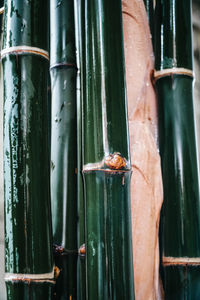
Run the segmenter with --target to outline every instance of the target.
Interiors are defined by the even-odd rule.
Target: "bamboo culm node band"
[[[66,249],[65,248],[59,245],[54,245],[54,255],[56,256],[63,255],[61,256],[66,255],[73,255],[71,254],[77,255],[78,253],[79,252],[75,249],[76,250]]]
[[[53,271],[49,273],[39,274],[29,274],[11,273],[5,273],[5,281],[26,281],[33,282],[31,281],[38,282],[50,282],[55,283],[54,278],[55,278],[54,273],[54,268]]]
[[[23,54],[33,54],[41,56],[49,60],[49,53],[41,48],[33,47],[23,45],[21,46],[17,46],[6,48],[1,51],[1,60],[5,55],[10,54],[18,54],[16,55]]]
[[[193,70],[188,69],[184,68],[170,68],[168,69],[164,69],[159,71],[155,70],[153,76],[153,81],[155,82],[159,79],[167,76],[178,75],[183,75],[188,76],[194,78],[194,74]]]
[[[126,159],[123,157],[122,157],[120,153],[114,152],[116,153],[110,154],[107,156],[101,161],[97,163],[91,163],[83,166],[83,173],[95,171],[114,172],[121,173],[128,172],[130,171],[130,167],[129,169]]]
[[[52,70],[54,68],[60,68],[75,69],[77,72],[77,65],[72,63],[64,62],[60,63],[57,63],[53,64],[50,66],[50,70]]]
[[[167,257],[163,256],[162,261],[163,265],[166,266],[171,266],[175,265],[186,266],[188,265],[193,266],[200,266],[200,257]]]

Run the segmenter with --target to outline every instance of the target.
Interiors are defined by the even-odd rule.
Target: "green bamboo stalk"
[[[77,149],[77,136],[76,113],[76,77],[77,73],[75,47],[74,5],[73,1],[69,1],[52,0],[50,10],[51,22],[51,57],[50,62],[52,94],[52,118],[51,163],[51,191],[52,209],[53,231],[53,238],[55,246],[55,261],[56,265],[60,270],[60,274],[57,280],[56,289],[56,299],[68,299],[70,300],[77,299],[76,293],[77,259],[78,254],[77,245]]]
[[[4,176],[5,218],[5,262],[7,299],[51,299],[54,282],[50,204],[50,184],[48,142],[48,131],[47,87],[48,73],[48,36],[48,1],[35,1],[5,0],[3,47],[2,58],[4,82]]]
[[[151,0],[144,0],[144,2],[146,9],[149,23],[152,39],[153,45],[154,43],[154,4],[153,2],[155,1]]]
[[[0,3],[0,36],[2,33],[2,27],[3,13],[4,4],[4,0],[1,0]]]
[[[92,0],[85,0],[85,7],[85,47],[83,60],[85,71],[85,85],[83,107],[83,168],[86,209],[86,285],[87,291],[86,298],[90,300],[97,299],[134,299],[133,267],[132,256],[130,199],[130,179],[131,175],[126,101],[124,73],[124,62],[122,28],[121,1]]]
[[[156,28],[157,30],[155,39],[156,55],[156,87],[158,96],[159,110],[159,124],[160,150],[162,162],[162,167],[164,190],[164,202],[162,216],[162,253],[165,299],[199,299],[200,290],[198,284],[200,277],[200,217],[199,178],[197,162],[197,156],[193,107],[193,88],[192,65],[191,10],[191,1],[171,0],[170,1],[158,0],[156,8]]]
[[[81,0],[74,1],[75,9],[75,17],[76,39],[77,67],[78,68],[77,79],[77,148],[78,152],[77,163],[77,190],[78,218],[77,239],[78,247],[79,251],[84,250],[85,246],[85,213],[84,190],[83,186],[82,165],[82,101],[84,92],[84,86],[85,74],[84,65],[83,61],[82,56],[84,57],[83,48],[84,50],[83,44],[85,40],[83,35],[85,26],[84,21],[84,11],[83,7]],[[86,278],[85,257],[85,253],[79,253],[78,261],[77,276],[77,298],[80,300],[86,299]]]

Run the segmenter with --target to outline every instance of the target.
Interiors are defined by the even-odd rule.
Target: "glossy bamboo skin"
[[[166,267],[165,270],[165,280],[164,284],[165,290],[165,299],[175,300],[180,299],[184,299],[198,300],[200,295],[200,285],[199,287],[200,274],[199,267],[193,266],[178,266],[174,267],[172,266],[170,267]]]
[[[53,290],[50,286],[49,283],[43,283],[43,284],[24,282],[26,283],[19,282],[15,282],[17,283],[13,284],[10,282],[6,283],[7,289],[7,299],[21,300],[26,299],[36,300],[41,299],[45,300],[48,299],[53,299]]]
[[[83,149],[84,181],[86,208],[86,275],[87,299],[134,299],[133,270],[132,255],[130,207],[130,162],[125,89],[124,74],[124,65],[121,12],[121,1],[107,1],[87,0],[85,4],[85,50],[83,59],[85,71],[85,86],[83,104]],[[126,161],[126,167],[117,171],[100,165],[107,155],[119,152]],[[95,167],[90,171],[86,168],[90,165]],[[95,166],[100,163],[99,167]]]
[[[4,95],[4,186],[5,208],[5,268],[7,273],[36,274],[51,273],[53,269],[50,204],[50,187],[48,136],[48,109],[47,96],[48,60],[38,55],[12,53],[3,57]],[[3,48],[23,45],[37,47],[47,50],[48,44],[47,30],[48,26],[47,11],[48,4],[46,1],[40,2],[15,1],[5,0],[4,27]],[[30,283],[30,289],[25,281],[13,281],[7,283],[7,299],[31,299],[27,291],[30,290],[36,299],[44,299],[44,292],[46,299],[51,299],[53,281]]]
[[[122,174],[111,174],[100,171],[86,174],[85,177],[86,201],[86,215],[87,221],[86,228],[86,251],[87,273],[87,299],[134,299],[132,263],[131,252],[131,246],[130,207],[130,203],[126,200],[130,197],[129,192],[130,173]]]
[[[84,83],[85,77],[85,71],[83,59],[84,55],[84,42],[85,44],[84,31],[85,25],[84,20],[84,16],[83,1],[79,0],[74,0],[75,16],[76,40],[77,66],[78,70],[77,75],[77,87],[76,91],[77,97],[77,149],[78,153],[77,158],[77,209],[78,215],[77,232],[77,236],[78,250],[85,244],[85,204],[83,183],[82,166],[83,168],[82,159],[82,103],[84,92],[85,87]],[[85,259],[85,255],[79,255],[78,259],[77,276],[77,299],[82,300],[86,299],[86,274]]]
[[[161,239],[163,257],[182,258],[186,257],[193,258],[200,258],[200,225],[199,180],[193,108],[193,79],[188,75],[172,74],[174,75],[164,76],[156,81],[156,87],[158,96],[159,116],[159,130],[160,148],[164,189],[164,202],[162,214],[161,227],[162,236]],[[191,4],[189,0],[186,1],[174,0],[172,1],[157,1],[156,14],[156,70],[172,68],[179,68],[192,69],[191,19]],[[163,279],[165,294],[165,299],[199,299],[199,289],[197,285],[197,281],[199,277],[199,266],[184,265],[184,262],[182,266],[163,266]]]
[[[162,165],[164,188],[164,197],[163,216],[162,220],[163,224],[163,255],[169,257],[200,257],[200,211],[199,194],[198,175],[196,153],[196,147],[192,97],[192,78],[185,76],[177,75],[173,75],[173,78],[167,77],[158,80],[156,85],[159,98],[159,119],[160,149],[162,161]]]
[[[56,299],[77,299],[76,292],[76,287],[77,257],[78,253],[77,246],[77,153],[77,135],[76,112],[76,79],[77,69],[76,65],[75,42],[74,7],[73,1],[69,0],[65,1],[55,0],[51,0],[51,51],[50,64],[52,96],[52,118],[51,151],[51,196],[52,206],[53,236],[54,244],[63,248],[63,251],[56,251],[55,256],[55,262],[60,270],[60,274],[57,280],[56,289]]]
[[[0,17],[0,34],[2,34],[2,30],[3,30],[2,26],[3,14],[1,14]],[[4,5],[4,1],[2,0],[0,2],[0,7],[1,9]]]
[[[157,0],[156,3],[156,17],[155,32],[156,36],[155,45],[155,64],[156,70],[161,70],[163,69],[177,67],[191,69],[193,68],[192,63],[192,39],[191,16],[191,1],[189,0],[181,1],[183,0]]]
[[[154,0],[144,0],[144,3],[146,8],[149,24],[151,34],[152,38],[152,42],[154,46],[154,6],[153,4]]]

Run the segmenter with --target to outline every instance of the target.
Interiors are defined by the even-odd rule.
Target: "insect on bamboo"
[[[50,204],[50,184],[48,144],[48,136],[47,132],[48,121],[47,86],[49,64],[48,59],[48,19],[47,15],[48,1],[28,1],[6,0],[5,2],[2,58],[4,83],[4,175],[5,217],[5,266],[6,272],[5,276],[7,291],[7,299],[51,299],[54,282]]]
[[[86,0],[84,4],[84,32],[85,40],[82,58],[85,70],[85,75],[83,95],[83,134],[83,167],[86,215],[86,298],[90,300],[97,299],[134,299],[133,267],[132,258],[131,225],[130,196],[130,179],[131,175],[127,118],[124,65],[121,0],[110,1]]]
[[[162,162],[162,169],[164,189],[164,205],[163,207],[161,232],[162,250],[163,278],[165,294],[165,299],[198,299],[200,293],[199,284],[200,274],[199,270],[200,260],[200,219],[199,176],[198,172],[193,107],[193,87],[191,21],[191,1],[171,0],[170,1],[158,0],[156,4],[156,30],[155,43],[156,69],[155,76],[159,110],[159,128],[160,150]]]
[[[50,61],[51,85],[52,93],[52,123],[51,146],[51,193],[54,249],[55,255],[55,263],[60,271],[56,285],[56,299],[77,299],[77,292],[76,288],[77,282],[77,259],[78,255],[77,244],[77,151],[77,135],[76,112],[76,80],[77,72],[75,46],[74,1],[69,1],[51,0],[50,15],[50,38],[51,42]]]

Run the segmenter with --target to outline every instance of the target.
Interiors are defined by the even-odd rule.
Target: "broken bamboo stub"
[[[4,154],[5,220],[5,267],[6,273],[5,277],[7,290],[7,299],[51,299],[54,280],[51,227],[49,174],[48,133],[48,117],[47,86],[49,62],[46,54],[48,50],[48,33],[47,1],[20,1],[6,0],[5,4],[2,59],[4,82]]]
[[[85,5],[85,46],[83,59],[85,72],[83,103],[83,168],[86,208],[86,265],[87,299],[134,299],[133,266],[132,259],[131,224],[130,195],[130,180],[131,174],[126,101],[124,67],[121,1],[96,0],[92,1],[86,0]]]
[[[76,112],[76,80],[77,72],[75,46],[74,1],[67,1],[51,0],[50,13],[50,39],[51,43],[50,54],[50,66],[52,93],[52,123],[51,146],[51,197],[52,209],[53,231],[53,238],[55,253],[55,264],[61,270],[56,282],[56,299],[68,299],[73,300],[77,299],[77,292],[76,288],[77,282],[77,258],[78,254],[77,245],[77,152],[77,135]]]
[[[160,0],[156,2],[156,34],[155,38],[156,60],[155,84],[158,96],[159,116],[159,130],[160,150],[162,162],[162,169],[164,189],[164,203],[162,215],[161,237],[163,272],[163,278],[165,294],[165,299],[184,299],[188,297],[192,299],[197,299],[200,292],[198,283],[200,278],[200,272],[198,272],[200,263],[200,224],[199,179],[195,133],[193,105],[192,47],[191,29],[191,0],[186,1],[174,0],[168,1]]]

